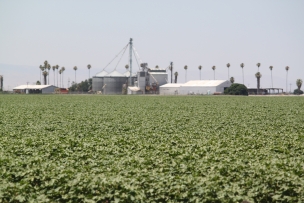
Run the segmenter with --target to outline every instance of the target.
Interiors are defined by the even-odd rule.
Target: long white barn
[[[227,80],[193,80],[183,84],[174,83],[170,83],[160,86],[160,95],[179,95],[200,94],[206,94],[204,95],[210,94],[214,94],[215,92],[219,93],[223,93],[225,89],[226,88],[231,86],[231,82]]]

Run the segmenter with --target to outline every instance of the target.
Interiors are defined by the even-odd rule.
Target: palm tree
[[[228,69],[228,80],[229,78],[229,71],[230,63],[227,63],[226,65]]]
[[[230,80],[231,83],[233,84],[235,80],[234,81],[234,77],[231,77]]]
[[[244,73],[243,69],[244,67],[244,63],[241,63],[240,66],[242,68],[243,82],[243,86],[244,84]]]
[[[260,90],[259,92],[260,86],[260,79],[262,76],[263,75],[259,72],[258,71],[255,75],[255,76],[257,79],[257,94],[259,94]]]
[[[214,81],[215,79],[215,72],[216,66],[212,66],[212,70],[214,71]]]
[[[175,79],[175,83],[177,83],[178,72],[176,72],[174,73]]]
[[[173,74],[172,76],[173,70],[173,62],[170,62],[170,64],[169,68],[171,75],[170,73],[171,77],[171,84],[172,82]]]
[[[41,83],[41,79],[42,71],[44,71],[44,67],[41,65],[39,66],[40,70],[40,85]]]
[[[58,84],[58,73],[59,65],[57,63],[56,67],[57,73],[57,87],[59,87]]]
[[[285,67],[286,73],[286,93],[287,93],[288,79],[288,74],[289,66],[287,66]]]
[[[46,59],[44,62],[44,69],[47,69],[48,63],[48,61]]]
[[[200,81],[201,79],[201,72],[202,66],[200,66],[202,65],[198,66],[198,68],[200,72]]]
[[[48,70],[48,86],[49,84],[49,72],[51,68],[51,65],[49,63],[47,68]]]
[[[187,65],[184,66],[185,72],[185,82],[187,82],[187,69],[188,69]]]
[[[62,70],[60,68],[59,73],[60,77],[59,80],[60,78],[59,82],[60,80],[59,85],[60,89],[61,87],[61,78]],[[57,81],[58,83],[58,80]]]
[[[54,77],[54,87],[55,85],[55,72],[56,66],[52,66],[52,68],[54,75],[53,73]]]
[[[273,89],[273,81],[272,72],[273,66],[270,66],[269,68],[271,71],[271,86]]]
[[[160,66],[156,65],[155,69],[159,69],[159,67]]]
[[[299,91],[298,91],[299,93],[303,82],[302,79],[298,79],[296,80],[296,84],[297,86]]]
[[[125,66],[127,72],[129,68],[129,65],[127,64]]]
[[[44,85],[47,85],[47,79],[48,73],[45,69],[42,73],[42,74],[44,77]]]
[[[258,63],[256,64],[258,68],[258,72],[259,72],[259,68],[261,64],[262,63]]]
[[[89,64],[88,63],[87,67],[89,70],[89,80],[90,78],[90,73],[91,65]]]
[[[62,86],[64,89],[64,78],[63,80],[64,75],[63,74],[65,70],[65,67],[63,67],[61,68],[62,72]]]
[[[77,66],[73,66],[75,67],[73,68],[75,71],[75,85],[76,83],[76,76]]]

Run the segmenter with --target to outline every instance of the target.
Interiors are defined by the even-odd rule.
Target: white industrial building
[[[186,83],[182,84],[171,83],[160,86],[160,95],[181,95],[202,94],[206,95],[210,94],[219,93],[224,93],[225,88],[226,88],[230,87],[231,83],[230,81],[226,80],[193,80]]]
[[[43,93],[42,94],[54,93],[57,87],[53,85],[21,85],[14,88],[13,89],[14,92],[17,93],[35,94]]]

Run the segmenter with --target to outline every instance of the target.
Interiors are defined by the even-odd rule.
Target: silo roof
[[[108,74],[108,72],[107,72],[103,70],[103,71],[100,72],[95,75],[95,76],[100,77],[104,76]]]
[[[109,77],[126,77],[126,76],[115,70],[111,72],[104,76]]]

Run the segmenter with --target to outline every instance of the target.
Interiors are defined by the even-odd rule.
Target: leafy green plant
[[[304,202],[304,129],[303,125],[304,111],[302,97],[181,97],[104,96],[94,95],[87,96],[63,95],[2,95],[0,99],[0,135],[1,139],[0,146],[0,202],[182,202],[241,202],[245,200],[252,202]]]

